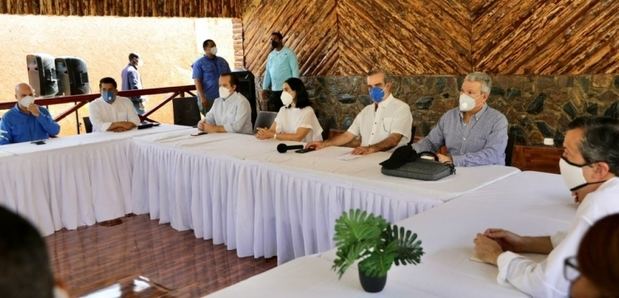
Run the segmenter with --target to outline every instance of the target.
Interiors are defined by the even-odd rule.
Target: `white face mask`
[[[461,94],[459,98],[459,107],[460,111],[465,112],[471,111],[475,106],[475,99],[472,97],[466,94]]]
[[[213,55],[216,55],[217,53],[217,47],[213,47],[210,49],[210,53]]]
[[[280,97],[281,100],[284,106],[286,107],[290,106],[293,102],[293,96],[289,93],[285,91],[283,91]]]
[[[219,93],[220,97],[224,99],[228,98],[231,94],[230,90],[229,89],[222,86],[220,86],[219,89]]]
[[[19,105],[20,105],[25,108],[27,108],[32,104],[33,104],[35,100],[34,97],[30,96],[24,96],[23,98],[18,101]]]
[[[560,172],[564,180],[570,191],[574,191],[587,185],[588,183],[586,180],[582,170],[582,166],[575,165],[569,162],[562,157],[559,162]]]

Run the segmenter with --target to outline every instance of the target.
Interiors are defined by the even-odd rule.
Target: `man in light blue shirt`
[[[60,132],[60,127],[51,116],[47,109],[39,106],[34,103],[34,89],[29,85],[25,83],[20,83],[15,88],[15,97],[18,103],[6,113],[0,121],[0,145],[47,139],[52,136],[56,136]]]
[[[417,152],[431,151],[436,153],[444,144],[447,148],[448,155],[438,154],[440,162],[449,162],[457,166],[505,165],[505,151],[508,139],[508,123],[506,117],[499,111],[487,106],[486,102],[490,94],[491,86],[491,79],[486,73],[476,72],[467,75],[462,85],[459,103],[459,107],[447,111],[440,119],[438,123],[424,139],[412,145]]]
[[[219,91],[220,97],[216,99],[212,107],[206,115],[204,119],[198,122],[198,130],[209,133],[237,133],[252,134],[251,113],[251,108],[248,100],[240,93],[236,91],[238,84],[238,78],[231,73],[223,73],[219,79]]]
[[[262,88],[262,109],[277,112],[283,105],[280,98],[282,93],[283,85],[284,81],[292,77],[298,78],[300,74],[297,58],[294,52],[289,48],[283,46],[283,38],[282,34],[278,32],[274,32],[271,36],[271,45],[273,49],[268,56],[267,60]]]
[[[215,42],[209,39],[203,42],[203,47],[205,55],[194,62],[192,66],[192,79],[194,79],[197,91],[198,99],[198,105],[200,112],[204,115],[208,112],[215,99],[219,97],[218,88],[218,80],[221,74],[231,72],[228,64],[224,58],[217,56],[217,48]]]
[[[121,91],[134,90],[142,89],[142,83],[138,67],[140,63],[140,59],[139,55],[134,53],[129,53],[129,62],[127,66],[122,70],[121,75],[122,82],[121,87]],[[145,111],[143,103],[144,99],[140,96],[129,97],[139,115],[143,115]]]

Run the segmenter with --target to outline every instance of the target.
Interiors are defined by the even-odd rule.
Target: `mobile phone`
[[[33,141],[30,143],[38,145],[43,145],[47,143],[43,140],[36,140],[38,141]]]
[[[301,153],[301,154],[313,151],[315,150],[315,148],[309,147],[310,148],[305,148],[296,150],[295,152],[297,153]]]
[[[208,133],[203,131],[199,131],[195,133],[190,134],[192,135],[190,136],[198,136],[203,135]]]

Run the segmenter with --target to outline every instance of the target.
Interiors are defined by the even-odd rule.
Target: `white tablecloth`
[[[0,151],[4,153],[0,158],[0,188],[2,192],[0,203],[31,220],[39,229],[44,236],[62,228],[73,229],[83,225],[91,225],[97,222],[117,218],[131,212],[132,147],[129,139],[136,136],[166,132],[188,128],[177,126],[162,125],[161,127],[142,130],[134,130],[122,133],[99,133],[47,140],[45,145],[36,145],[29,143],[23,143],[0,146]]]
[[[459,168],[457,174],[440,181],[428,182],[383,176],[377,163],[389,157],[389,153],[381,153],[346,161],[337,158],[352,149],[346,148],[330,148],[304,154],[290,153],[280,154],[274,150],[279,142],[257,140],[252,136],[228,134],[212,134],[195,137],[179,134],[164,138],[150,137],[135,138],[133,192],[135,212],[146,213],[179,230],[193,229],[197,238],[212,239],[217,244],[225,243],[229,249],[236,249],[239,256],[269,257],[277,255],[280,263],[299,257],[331,249],[334,221],[342,212],[352,208],[361,208],[381,215],[393,222],[406,218],[434,207],[444,202],[518,172],[515,168],[495,167]]]
[[[565,186],[559,175],[531,172],[523,172],[509,177],[433,209],[397,223],[417,233],[423,242],[425,254],[419,266],[392,267],[389,273],[386,290],[378,296],[394,297],[524,297],[522,293],[509,286],[499,286],[496,281],[497,269],[493,266],[470,261],[475,234],[489,227],[505,228],[524,235],[550,235],[560,230],[565,230],[575,214],[575,207]],[[357,280],[357,271],[353,268],[343,276],[343,282],[337,283],[335,273],[329,269],[335,254],[333,250],[319,255],[304,257],[249,279],[214,294],[213,297],[258,297],[262,296],[277,297],[355,297],[365,295]],[[531,257],[541,259],[541,254]]]

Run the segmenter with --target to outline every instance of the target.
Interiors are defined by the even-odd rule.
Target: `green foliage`
[[[385,276],[393,263],[397,265],[418,264],[424,252],[421,246],[421,240],[417,239],[417,235],[402,227],[391,225],[381,217],[366,212],[359,209],[354,209],[344,213],[336,220],[334,240],[337,248],[336,257],[332,269],[337,272],[340,278],[344,273],[355,261],[360,260],[359,267],[365,274],[371,277],[380,277]]]

